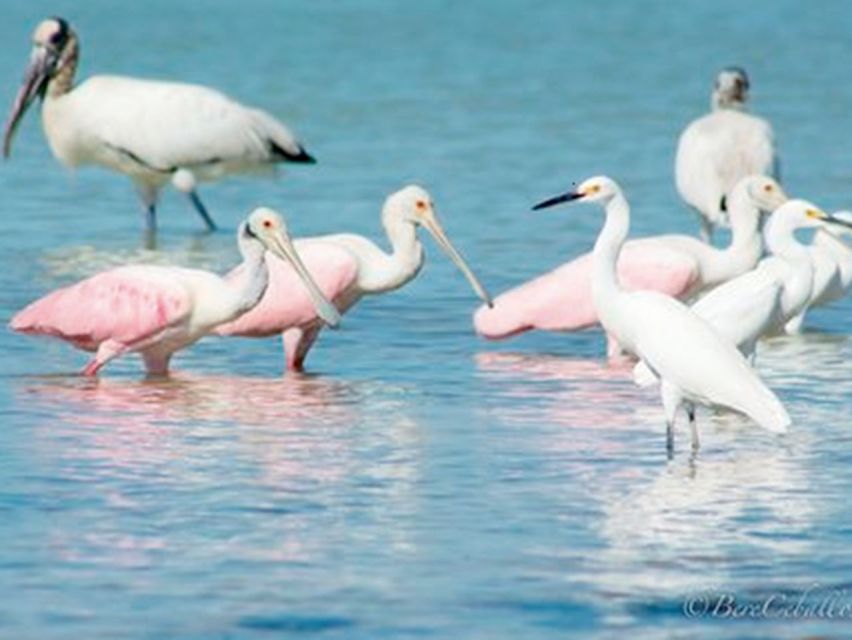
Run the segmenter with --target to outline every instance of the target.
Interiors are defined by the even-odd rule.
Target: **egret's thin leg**
[[[697,427],[695,406],[690,404],[686,408],[691,432],[692,442],[692,449],[694,453],[699,449],[700,445],[699,436]]]

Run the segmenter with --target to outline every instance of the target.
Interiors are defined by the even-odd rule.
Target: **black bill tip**
[[[567,192],[569,193],[562,194],[540,202],[532,207],[532,210],[538,210],[551,207],[561,203],[568,202],[581,198],[584,194],[577,192]]]

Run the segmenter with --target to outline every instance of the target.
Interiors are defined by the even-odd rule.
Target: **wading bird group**
[[[609,356],[636,358],[633,375],[638,385],[659,385],[671,451],[676,417],[682,408],[689,421],[693,447],[698,447],[697,404],[739,411],[770,432],[784,432],[791,422],[786,409],[754,369],[757,343],[764,336],[798,331],[808,309],[841,298],[852,286],[852,251],[842,237],[852,232],[852,215],[841,211],[831,216],[806,200],[788,198],[781,185],[772,128],[767,121],[746,112],[750,80],[743,69],[729,68],[719,72],[711,98],[712,112],[688,124],[676,145],[675,184],[684,201],[699,213],[701,237],[667,234],[629,240],[630,206],[619,184],[603,175],[532,207],[542,209],[570,202],[596,203],[604,209],[604,223],[592,251],[493,299],[446,235],[428,191],[412,184],[388,196],[380,214],[391,252],[364,237],[343,232],[291,241],[281,215],[263,206],[252,212],[236,231],[243,262],[225,276],[174,266],[126,266],[106,271],[46,295],[16,314],[9,325],[15,331],[56,337],[94,354],[82,373],[93,376],[111,360],[131,351],[141,354],[148,374],[166,375],[171,355],[207,335],[258,337],[281,334],[287,369],[300,370],[323,327],[332,326],[363,296],[392,291],[415,279],[425,260],[418,229],[427,230],[485,303],[472,316],[476,332],[487,339],[504,339],[529,330],[573,331],[601,325],[607,337]],[[148,233],[155,233],[158,193],[168,183],[185,194],[210,230],[216,226],[198,194],[197,183],[233,174],[269,169],[282,162],[313,163],[314,159],[286,126],[264,111],[241,104],[212,89],[196,85],[97,75],[75,86],[79,39],[65,19],[49,18],[36,27],[30,61],[6,124],[2,152],[9,157],[15,132],[29,105],[40,100],[43,128],[54,157],[67,166],[98,165],[127,175],[135,184],[143,204]],[[713,231],[720,226],[730,227],[731,243],[722,249],[711,244]],[[802,244],[794,232],[807,227],[817,228],[812,244]]]

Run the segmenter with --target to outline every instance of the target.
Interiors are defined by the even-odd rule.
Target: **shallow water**
[[[206,340],[178,356],[171,380],[145,380],[137,359],[115,361],[98,382],[76,377],[86,357],[63,345],[0,332],[0,511],[4,545],[0,558],[0,636],[14,638],[248,638],[295,636],[338,638],[765,637],[848,636],[848,615],[779,607],[831,598],[852,606],[849,496],[852,468],[849,300],[810,315],[803,336],[771,341],[761,350],[760,371],[788,406],[796,426],[778,439],[731,415],[700,413],[703,449],[691,457],[682,431],[674,460],[666,461],[661,411],[654,393],[633,387],[626,369],[605,364],[600,334],[530,335],[497,346],[476,340],[469,327],[476,301],[461,277],[427,239],[428,263],[418,280],[400,292],[363,302],[314,347],[306,376],[283,376],[278,340]],[[11,160],[0,169],[1,319],[44,292],[110,265],[133,261],[179,263],[224,271],[238,260],[231,230],[250,208],[261,203],[284,209],[296,236],[350,230],[378,237],[380,204],[387,193],[414,180],[431,190],[448,232],[495,293],[590,247],[602,219],[595,208],[580,207],[533,214],[528,206],[592,174],[605,172],[621,180],[634,205],[634,233],[696,230],[695,220],[676,199],[671,176],[674,141],[683,124],[706,108],[708,85],[717,67],[738,62],[752,75],[755,110],[772,118],[779,138],[787,190],[831,209],[850,207],[852,172],[844,134],[852,129],[852,84],[848,80],[852,5],[842,2],[700,3],[424,2],[209,2],[202,13],[191,3],[38,2],[6,6],[0,28],[0,101],[10,105],[27,54],[28,35],[39,18],[59,12],[76,25],[83,41],[82,73],[127,73],[208,83],[280,116],[298,131],[320,164],[294,168],[281,180],[236,179],[203,187],[202,195],[225,231],[208,236],[180,196],[165,194],[158,249],[145,250],[138,207],[128,181],[98,169],[69,174],[53,162],[33,113],[21,127]],[[775,602],[771,615],[725,615],[728,593],[741,604]]]

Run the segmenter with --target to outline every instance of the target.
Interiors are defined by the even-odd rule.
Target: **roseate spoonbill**
[[[479,297],[490,304],[488,293],[450,241],[439,222],[429,192],[418,186],[410,185],[392,194],[386,199],[382,211],[382,221],[392,248],[388,254],[367,238],[353,234],[336,234],[296,240],[297,250],[325,295],[335,303],[341,312],[345,312],[363,296],[391,291],[401,287],[416,277],[424,262],[424,251],[417,234],[418,227],[422,226],[431,233],[438,244],[463,273]],[[282,334],[287,369],[302,370],[307,353],[323,328],[323,320],[298,288],[291,266],[269,255],[267,261],[270,272],[270,284],[260,303],[250,312],[231,322],[217,328],[214,333],[225,336],[263,337]]]
[[[78,38],[67,22],[59,17],[41,21],[33,34],[33,48],[22,86],[15,99],[4,133],[3,154],[8,158],[16,128],[28,107],[37,97],[42,99],[42,120],[45,133],[54,156],[66,166],[99,165],[127,175],[133,180],[144,206],[147,228],[152,233],[156,227],[156,207],[159,191],[168,182],[186,195],[211,231],[216,226],[198,196],[195,183],[200,180],[214,180],[230,174],[268,169],[281,162],[314,163],[313,159],[284,125],[263,111],[242,105],[215,90],[196,85],[113,76],[93,76],[74,88],[73,83],[79,56]]]
[[[752,174],[773,174],[778,178],[778,160],[775,152],[773,131],[768,121],[745,112],[748,97],[749,81],[744,69],[733,67],[722,70],[717,77],[711,101],[712,112],[689,123],[680,136],[675,157],[675,179],[677,189],[681,196],[700,216],[702,238],[710,243],[715,226],[727,223],[728,202],[731,191],[742,177]]]
[[[693,449],[699,444],[695,418],[695,404],[727,407],[745,414],[765,429],[782,433],[790,424],[789,416],[775,394],[766,387],[738,350],[723,338],[704,320],[680,301],[656,291],[626,291],[619,283],[616,266],[619,253],[629,232],[630,212],[628,203],[617,183],[609,178],[601,176],[587,179],[574,191],[541,202],[533,208],[539,209],[574,200],[599,203],[605,208],[606,220],[593,249],[592,298],[604,328],[631,352],[644,360],[661,381],[661,395],[667,423],[667,448],[672,451],[674,422],[679,408],[685,407],[691,428]]]
[[[82,372],[93,377],[109,361],[128,352],[138,352],[142,355],[147,372],[154,375],[166,374],[172,354],[197,341],[217,325],[235,318],[257,304],[267,287],[269,273],[263,256],[268,250],[292,265],[321,317],[329,324],[336,325],[340,318],[335,308],[323,296],[302,263],[287,233],[283,219],[271,209],[258,208],[239,227],[237,239],[244,262],[226,279],[204,270],[148,265],[125,266],[99,273],[76,284],[57,290],[34,302],[13,317],[9,325],[14,331],[57,337],[95,355]]]
[[[773,255],[762,260],[756,269],[718,287],[692,305],[692,310],[714,327],[722,337],[739,349],[745,356],[753,361],[756,343],[762,336],[777,334],[787,330],[791,320],[800,317],[813,293],[814,269],[809,249],[797,241],[794,233],[797,229],[852,224],[828,215],[809,202],[802,200],[791,200],[780,207],[771,217],[765,231],[767,247]],[[634,370],[634,379],[641,385],[649,384],[654,380],[641,362]]]
[[[763,243],[760,232],[761,211],[771,211],[788,199],[779,184],[771,178],[763,176],[748,176],[740,181],[731,193],[730,206],[732,233],[731,245],[724,249],[718,249],[691,236],[670,234],[627,241],[619,258],[618,269],[620,281],[628,289],[651,289],[682,299],[686,299],[752,269],[763,254]],[[498,296],[492,309],[482,307],[473,315],[476,332],[489,339],[506,338],[531,329],[573,331],[587,328],[598,324],[598,316],[592,302],[591,285],[593,262],[591,254],[584,254],[578,258]],[[618,349],[615,341],[609,339],[609,353],[614,356]]]

